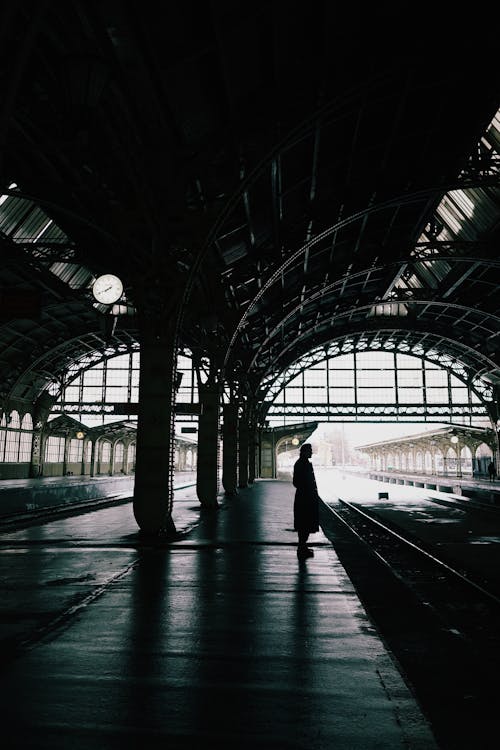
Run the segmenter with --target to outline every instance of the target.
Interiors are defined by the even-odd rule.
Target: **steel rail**
[[[435,564],[444,569],[449,573],[459,578],[463,582],[479,591],[482,595],[490,599],[500,606],[500,598],[496,596],[463,574],[421,547],[402,536],[348,501],[339,498],[339,502],[348,508],[353,512],[363,517],[372,524],[378,526],[388,535],[395,538],[404,545],[412,548],[419,553],[429,559]],[[354,529],[350,525],[336,510],[326,503],[324,503],[325,507],[340,520],[360,539],[366,543],[366,540]],[[392,568],[393,566],[386,560],[376,550],[372,550],[385,564]]]

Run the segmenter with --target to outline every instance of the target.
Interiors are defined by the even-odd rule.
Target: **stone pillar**
[[[130,443],[125,441],[124,442],[123,457],[122,468],[123,474],[128,475],[129,471],[128,452]]]
[[[63,459],[62,476],[66,476],[67,470],[68,458],[70,443],[70,438],[68,435],[64,435],[64,450]]]
[[[179,471],[183,471],[186,467],[186,449],[184,445],[180,445],[179,448]]]
[[[249,459],[249,434],[248,413],[246,408],[244,407],[238,423],[238,485],[240,488],[244,488],[248,486],[249,473],[248,469]]]
[[[100,438],[97,442],[97,453],[96,472],[98,476],[101,475],[102,463],[103,463],[102,458],[104,443],[105,442],[101,439]]]
[[[256,464],[257,458],[256,453],[258,445],[256,421],[252,413],[249,422],[249,436],[248,459],[248,478],[249,484],[253,483],[256,477]]]
[[[33,478],[41,476],[42,472],[42,434],[41,429],[34,428],[33,435],[30,468],[30,477]]]
[[[91,443],[91,458],[90,462],[89,473],[90,477],[94,477],[95,475],[96,452],[96,440],[92,440]]]
[[[218,506],[217,498],[219,487],[218,461],[219,457],[219,423],[220,401],[220,388],[217,378],[211,376],[204,384],[198,383],[199,396],[201,407],[198,428],[197,482],[197,495],[201,505],[206,508],[213,508]]]
[[[223,405],[223,465],[222,482],[224,490],[227,495],[233,495],[237,493],[237,484],[238,480],[237,471],[238,456],[237,449],[238,425],[238,406],[235,402]]]
[[[256,455],[257,443],[257,437],[255,424],[252,419],[249,424],[248,435],[248,484],[254,484],[256,473],[256,463],[257,459]]]
[[[81,442],[82,447],[81,466],[80,473],[83,477],[85,474],[86,452],[87,444],[86,442],[83,438]]]
[[[260,454],[260,472],[259,476],[262,478],[276,478],[276,462],[275,439],[274,431],[272,429],[264,428],[261,433]]]
[[[43,430],[53,405],[56,401],[58,397],[57,395],[52,396],[44,391],[36,403],[33,412],[33,426],[34,424],[30,466],[30,477],[35,478],[43,475],[43,467],[45,442],[43,438]]]
[[[493,454],[492,459],[496,469],[496,473],[497,479],[500,475],[500,386],[493,386],[493,399],[487,406],[489,416],[494,436]]]
[[[134,516],[141,532],[155,536],[175,535],[175,527],[172,520],[173,487],[174,420],[176,371],[177,359],[175,324],[173,315],[169,326],[152,312],[148,315],[139,314],[141,347],[140,357],[139,399],[133,508]]]
[[[109,473],[110,477],[114,475],[115,459],[115,453],[117,442],[113,443],[111,443],[110,460]]]

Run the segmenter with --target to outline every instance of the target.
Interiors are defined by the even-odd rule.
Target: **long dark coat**
[[[307,457],[301,457],[294,463],[293,480],[293,484],[296,488],[294,503],[294,528],[296,531],[313,533],[319,531],[319,499],[313,467]]]

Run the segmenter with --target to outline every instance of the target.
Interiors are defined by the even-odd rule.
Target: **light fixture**
[[[300,441],[299,440],[296,436],[294,436],[291,441],[291,442],[293,446],[297,446],[298,445]]]
[[[78,440],[82,440],[84,437],[84,433],[82,431],[78,431],[77,433],[76,431],[76,437]]]

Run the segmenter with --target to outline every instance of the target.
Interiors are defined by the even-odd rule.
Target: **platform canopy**
[[[357,446],[358,451],[370,453],[383,449],[421,448],[450,447],[454,448],[458,445],[474,444],[479,445],[489,445],[492,450],[496,449],[496,442],[493,430],[467,426],[455,425],[441,428],[411,435],[379,441],[373,443]]]

